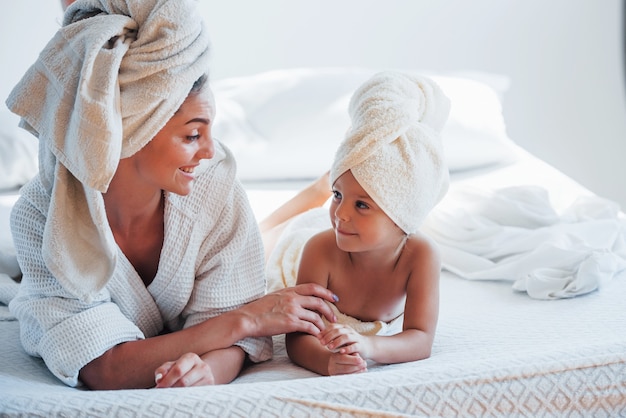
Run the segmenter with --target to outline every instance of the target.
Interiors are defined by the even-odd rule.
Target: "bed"
[[[8,227],[9,210],[18,195],[19,185],[36,172],[36,146],[14,144],[31,141],[12,127],[10,115],[2,119],[2,154],[15,164],[5,163],[0,195],[0,315],[0,416],[213,416],[262,417],[483,416],[626,416],[626,219],[617,205],[596,195],[545,162],[521,149],[507,135],[500,102],[508,80],[494,74],[442,74],[417,71],[434,77],[452,101],[451,117],[442,135],[452,181],[451,190],[425,223],[425,231],[433,235],[444,249],[439,323],[431,357],[425,360],[395,365],[371,365],[368,373],[324,378],[292,364],[286,355],[283,336],[274,336],[274,359],[248,368],[230,385],[178,389],[97,391],[66,387],[51,374],[40,359],[27,356],[19,343],[19,326],[5,306],[18,285],[12,278],[19,277]],[[238,172],[259,220],[330,166],[332,154],[348,124],[346,108],[351,92],[376,70],[360,68],[304,68],[274,71],[212,82],[219,109],[213,134],[232,149],[238,161]],[[477,238],[490,245],[480,253],[463,246],[463,236]],[[560,252],[540,252],[544,259],[528,257],[547,242],[561,244]],[[584,246],[595,262],[573,273],[572,266],[581,267],[579,253]]]

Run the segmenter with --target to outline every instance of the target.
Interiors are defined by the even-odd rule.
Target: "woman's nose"
[[[201,140],[202,142],[200,147],[198,151],[198,157],[201,159],[212,159],[215,154],[215,146],[213,138],[210,136],[206,136]]]

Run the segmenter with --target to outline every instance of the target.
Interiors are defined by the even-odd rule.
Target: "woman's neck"
[[[103,197],[108,220],[111,227],[114,231],[120,232],[136,230],[147,223],[151,222],[155,215],[162,216],[164,205],[164,198],[162,190],[148,186],[138,181],[132,176],[126,175],[126,170],[121,162],[112,180],[106,193],[103,193]]]

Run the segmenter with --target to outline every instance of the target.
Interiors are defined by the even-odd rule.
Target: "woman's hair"
[[[202,90],[206,83],[208,79],[208,76],[205,72],[200,78],[195,81],[189,93],[189,95],[197,94],[202,91]]]

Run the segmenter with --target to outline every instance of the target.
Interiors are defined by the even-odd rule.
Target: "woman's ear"
[[[63,11],[65,11],[69,5],[73,3],[76,0],[61,0],[61,4]]]

